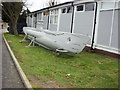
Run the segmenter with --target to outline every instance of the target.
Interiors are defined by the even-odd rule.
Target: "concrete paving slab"
[[[8,50],[3,39],[2,38],[2,42],[1,41],[0,43],[2,43],[2,84],[2,88],[25,88],[25,87],[17,71],[12,59]]]
[[[0,90],[2,89],[2,39],[3,41],[2,34],[2,30],[0,30]]]

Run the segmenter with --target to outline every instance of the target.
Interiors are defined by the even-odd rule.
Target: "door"
[[[67,6],[69,7],[65,7],[61,8],[60,18],[59,23],[59,31],[66,32],[67,32],[71,33],[71,29],[72,17],[73,10],[72,6]]]
[[[95,10],[95,5],[96,7],[95,3],[86,3],[84,4],[79,4],[74,6],[75,10],[74,11],[74,18],[73,27],[73,31],[71,32],[84,35],[87,35],[91,37],[91,41],[92,39],[92,37],[94,26]],[[93,41],[89,42],[89,44],[93,43],[91,42]]]

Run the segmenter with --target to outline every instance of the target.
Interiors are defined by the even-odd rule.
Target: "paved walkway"
[[[1,90],[2,86],[2,33],[1,35],[2,31],[0,29],[0,90]]]
[[[2,88],[25,88],[17,71],[15,67],[9,52],[7,48],[3,39],[1,40],[0,41],[0,45],[2,42],[2,50],[0,48],[0,51],[2,51],[2,56],[1,55],[0,57],[2,57],[2,84]],[[2,37],[2,33],[0,29],[0,37]],[[0,46],[1,48],[1,44]]]

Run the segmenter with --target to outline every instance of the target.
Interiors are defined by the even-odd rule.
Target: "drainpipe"
[[[35,29],[37,26],[37,12],[35,15]]]
[[[29,14],[28,17],[28,21],[27,26],[28,26],[30,22],[29,21]]]
[[[97,9],[98,3],[96,1],[95,13],[94,23],[93,32],[92,42],[90,50],[93,50],[93,46],[95,37],[95,33],[96,23],[97,13]]]
[[[72,10],[72,16],[71,27],[71,34],[73,30],[73,26],[74,16],[74,6],[72,2],[72,8],[73,12]]]
[[[47,27],[47,31],[49,28],[49,17],[50,13],[48,8],[48,18]]]

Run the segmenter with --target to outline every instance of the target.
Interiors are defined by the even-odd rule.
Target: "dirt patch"
[[[63,87],[59,85],[54,81],[50,81],[52,80],[48,81],[44,81],[46,80],[43,78],[38,78],[32,75],[29,75],[28,77],[30,81],[30,83],[31,83],[33,87],[40,88],[63,88]]]

